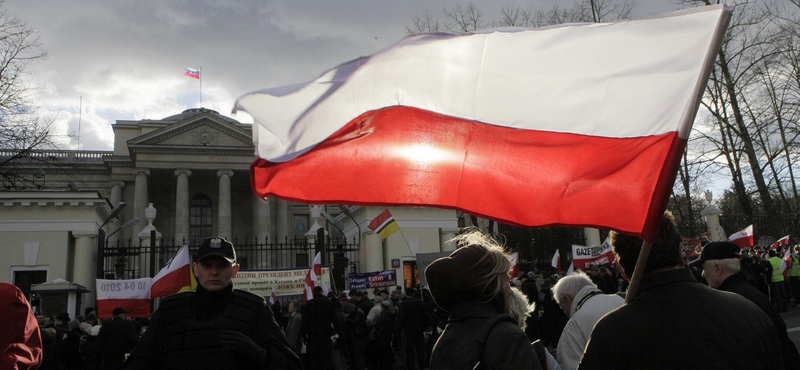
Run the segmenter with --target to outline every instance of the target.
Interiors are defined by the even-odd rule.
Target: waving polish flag
[[[319,280],[319,276],[321,275],[321,252],[318,252],[315,257],[313,262],[306,275],[305,280],[305,293],[303,296],[303,304],[305,304],[308,300],[313,299],[313,290],[315,286],[315,282]]]
[[[741,248],[748,248],[754,246],[754,241],[753,226],[752,224],[744,229],[733,234],[729,237],[729,241],[730,241],[736,244]]]
[[[246,111],[254,118],[253,136],[259,158],[251,166],[252,189],[261,197],[273,195],[287,200],[323,204],[430,206],[457,209],[477,216],[523,226],[567,225],[606,228],[652,237],[663,214],[676,171],[731,12],[730,6],[718,5],[690,9],[645,20],[559,26],[541,29],[503,28],[461,35],[427,34],[409,36],[385,50],[343,64],[306,83],[255,91],[238,99],[234,109]]]
[[[191,260],[188,245],[184,245],[168,262],[158,273],[152,280],[150,298],[165,297],[176,293],[193,290],[197,284],[191,269]]]
[[[789,244],[789,235],[788,235],[779,239],[774,243],[771,246],[772,249],[775,249],[778,245],[782,244],[787,245]]]

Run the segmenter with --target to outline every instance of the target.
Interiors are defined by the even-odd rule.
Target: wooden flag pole
[[[640,281],[643,273],[644,268],[648,259],[651,249],[653,243],[650,241],[644,241],[642,246],[640,252],[633,274],[630,280],[630,284],[626,294],[625,303],[630,303],[634,298],[636,294],[638,287]]]

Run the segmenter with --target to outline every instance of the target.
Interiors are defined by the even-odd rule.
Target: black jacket
[[[767,296],[748,282],[744,274],[740,272],[729,277],[722,282],[717,289],[735,293],[742,296],[755,304],[770,317],[773,323],[780,343],[781,352],[784,362],[785,369],[800,369],[800,356],[795,345],[791,340],[788,335],[785,323],[775,308],[770,302]]]
[[[400,310],[397,315],[395,324],[397,329],[402,330],[408,333],[422,334],[431,324],[432,320],[426,309],[425,305],[421,299],[417,297],[408,298],[400,302],[399,305]]]
[[[713,289],[697,282],[688,269],[676,269],[644,275],[641,280],[638,293],[634,300],[607,314],[596,323],[578,369],[739,369],[746,370],[783,368],[778,347],[778,341],[771,321],[756,305],[738,295]]]
[[[125,354],[131,351],[137,342],[137,333],[133,322],[120,317],[116,317],[102,325],[97,338],[99,355],[100,355],[101,369],[111,368],[115,368],[121,365],[125,360]]]
[[[314,335],[331,336],[334,331],[340,332],[339,321],[336,316],[336,308],[334,302],[317,293],[314,298],[308,301],[302,311],[302,331],[303,336]]]
[[[443,370],[451,369],[455,370],[472,369],[476,362],[477,356],[474,341],[483,324],[490,318],[500,314],[493,306],[485,302],[471,301],[463,301],[452,305],[447,325],[434,347],[430,362],[430,369]],[[513,370],[542,369],[538,359],[527,337],[516,324],[508,322],[499,322],[490,332],[484,348],[482,365],[482,369]]]

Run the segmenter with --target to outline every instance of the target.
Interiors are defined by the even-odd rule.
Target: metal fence
[[[331,266],[331,276],[336,287],[347,288],[347,275],[358,271],[359,247],[355,241],[350,242],[340,239],[333,239],[326,237],[323,243],[312,243],[305,239],[286,239],[281,242],[230,239],[235,247],[240,270],[260,270],[302,268],[310,266],[317,252],[321,252],[322,264]],[[154,276],[178,251],[183,246],[172,242],[154,246],[140,239],[134,244],[133,240],[122,241],[114,245],[106,244],[100,251],[101,264],[99,276],[106,279],[134,279]],[[195,256],[200,246],[200,242],[190,242],[189,247],[190,255]]]

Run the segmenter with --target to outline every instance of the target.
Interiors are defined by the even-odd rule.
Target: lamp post
[[[106,234],[103,228],[110,220],[115,218],[119,216],[122,211],[128,204],[124,202],[119,202],[109,215],[104,221],[101,225],[98,230],[97,243],[97,265],[96,278],[103,278],[104,251],[106,238]]]
[[[358,229],[358,244],[360,248],[361,246],[361,233],[362,235],[361,229],[359,224],[355,219],[347,206],[343,205],[339,205],[340,210],[348,216],[354,223]]]

